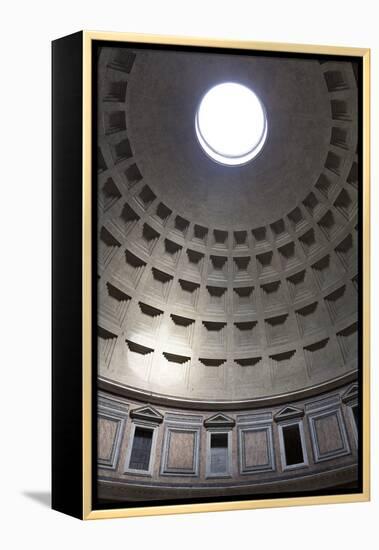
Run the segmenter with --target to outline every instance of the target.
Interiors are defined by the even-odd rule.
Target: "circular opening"
[[[227,165],[239,165],[247,163],[257,156],[264,144],[267,136],[267,120],[264,107],[254,92],[245,86],[237,83],[227,82],[215,86],[208,91],[202,99],[196,114],[195,127],[198,140],[206,154],[215,161]]]

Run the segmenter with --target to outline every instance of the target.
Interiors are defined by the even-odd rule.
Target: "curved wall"
[[[285,161],[292,176],[292,187],[286,188],[284,178],[279,196],[276,185],[285,172],[282,160],[260,158],[268,164],[263,188],[278,196],[274,205],[264,193],[260,213],[266,221],[265,225],[255,226],[254,210],[257,200],[248,200],[248,191],[256,197],[260,174],[254,162],[242,174],[223,169],[229,188],[243,184],[246,194],[234,192],[235,200],[230,203],[223,184],[212,171],[212,161],[203,167],[204,158],[197,143],[191,145],[198,154],[192,175],[186,172],[187,191],[182,188],[184,174],[176,180],[166,179],[157,165],[157,153],[164,158],[169,148],[155,136],[154,143],[144,140],[151,130],[135,123],[145,107],[145,125],[152,110],[153,127],[158,126],[157,104],[161,106],[162,127],[181,127],[176,117],[168,117],[162,98],[168,95],[176,106],[178,93],[176,82],[169,90],[154,88],[154,101],[150,100],[153,76],[166,71],[160,54],[150,52],[122,58],[125,65],[116,65],[118,50],[105,50],[100,61],[99,120],[100,165],[99,170],[99,328],[100,376],[106,380],[154,393],[196,400],[243,400],[291,393],[350,376],[356,369],[357,302],[356,297],[357,253],[357,166],[356,87],[351,64],[309,62],[309,78],[302,82],[297,78],[297,98],[306,114],[299,119],[310,122],[310,108],[315,108],[309,86],[316,81],[316,104],[322,106],[313,114],[324,122],[315,134],[317,148],[307,150],[306,128],[296,133],[295,147],[290,143],[286,151],[297,151]],[[217,220],[220,208],[230,213],[222,225],[201,225],[194,209],[194,197],[202,197],[202,181],[195,171],[200,167],[203,175],[209,173],[210,204],[206,201],[209,221]],[[269,71],[278,68],[278,80],[289,93],[298,74],[291,69],[294,62],[271,59],[269,68],[258,59],[256,73],[263,84]],[[286,110],[296,109],[285,95],[266,98],[262,84],[263,99],[269,106],[273,99]],[[178,145],[176,159],[172,150],[165,164],[173,170],[185,163]],[[237,213],[246,218],[250,207],[249,225],[242,226],[225,223]],[[268,152],[278,146],[273,128],[268,138]],[[187,60],[181,64],[187,67],[188,77],[199,70]],[[273,219],[272,211],[279,208],[282,216]],[[137,102],[136,90],[146,90]],[[172,60],[173,67],[178,65],[177,53]]]
[[[357,432],[353,409],[357,402],[357,387],[353,384],[322,396],[277,407],[240,411],[189,411],[145,404],[103,392],[99,396],[99,451],[98,490],[100,499],[117,500],[175,499],[244,494],[261,494],[318,490],[325,488],[357,487]],[[134,470],[130,466],[132,444],[136,426],[152,430],[154,434],[150,462],[146,471]],[[287,426],[298,426],[301,436],[303,459],[302,464],[288,465],[283,439],[283,429]],[[211,434],[226,434],[227,448],[214,468],[225,472],[212,472],[210,443]]]
[[[358,341],[357,337],[358,219],[357,90],[354,69],[351,63],[268,58],[234,58],[231,65],[227,56],[216,57],[104,48],[99,58],[98,123],[98,328],[99,426],[99,496],[106,499],[178,498],[187,496],[228,494],[267,493],[353,486],[357,479],[357,437],[353,409],[357,402]],[[200,97],[213,84],[229,75],[255,89],[267,109],[269,125],[268,141],[257,160],[241,168],[219,167],[204,155],[196,140],[192,121]],[[147,430],[152,456],[147,473],[129,467],[134,437],[139,428]],[[301,436],[304,465],[286,468],[283,428],[294,426]],[[228,475],[212,476],[209,467],[211,440],[228,464]]]

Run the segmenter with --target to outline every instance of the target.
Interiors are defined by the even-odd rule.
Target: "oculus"
[[[265,109],[260,100],[254,92],[246,86],[233,82],[226,82],[212,87],[203,97],[196,113],[195,122],[196,135],[203,150],[212,160],[225,165],[234,166],[245,164],[254,159],[263,148],[267,135],[267,119]]]

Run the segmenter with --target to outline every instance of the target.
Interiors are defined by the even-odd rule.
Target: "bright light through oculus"
[[[228,82],[213,87],[206,93],[201,102],[196,115],[195,125],[197,137],[203,149],[209,157],[220,163],[228,165],[241,165],[250,161],[261,151],[267,136],[267,121],[264,107],[254,92],[245,86],[236,83]]]

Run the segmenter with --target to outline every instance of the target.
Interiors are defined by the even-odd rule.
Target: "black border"
[[[97,64],[99,48],[110,47],[166,51],[221,54],[299,59],[313,59],[322,62],[329,61],[350,62],[356,64],[355,76],[357,81],[358,99],[358,145],[357,150],[359,162],[359,182],[363,181],[363,58],[355,56],[344,56],[324,54],[316,54],[281,52],[200,46],[186,46],[113,41],[92,40],[92,47],[92,215],[92,256],[93,260],[92,283],[92,355],[93,359],[92,368],[92,381],[97,380],[97,339],[96,335],[97,317],[97,274],[95,269],[97,256],[97,236],[97,94]],[[358,199],[358,231],[359,235],[358,244],[358,325],[359,329],[358,348],[360,363],[358,378],[359,425],[358,434],[358,488],[338,488],[313,491],[301,491],[261,494],[239,495],[220,497],[204,497],[169,500],[156,500],[139,502],[133,501],[99,501],[97,493],[97,469],[95,457],[97,456],[97,432],[95,420],[97,416],[97,397],[98,389],[97,384],[92,383],[92,456],[93,460],[92,477],[92,510],[106,510],[112,508],[118,509],[165,506],[183,504],[200,504],[205,503],[276,499],[319,496],[326,496],[350,494],[361,494],[363,490],[363,421],[361,405],[363,401],[363,250],[363,185],[360,185]]]
[[[79,518],[83,517],[82,502],[83,480],[82,455],[82,268],[82,160],[83,53],[83,32],[71,35],[52,42],[52,420],[52,508]]]

